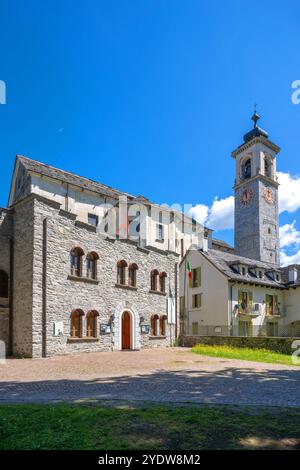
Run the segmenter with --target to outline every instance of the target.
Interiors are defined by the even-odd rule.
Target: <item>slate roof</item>
[[[281,288],[286,287],[284,283],[273,280],[267,272],[274,270],[274,266],[271,264],[258,261],[237,255],[232,253],[211,249],[206,252],[201,251],[202,255],[215,265],[217,269],[227,276],[230,280],[244,282],[273,287],[277,287]],[[261,268],[265,273],[263,280],[256,275],[249,273],[242,275],[232,267],[236,262],[251,268]],[[281,272],[280,268],[276,269]]]
[[[130,198],[134,198],[134,196],[125,192],[120,191],[111,187],[87,178],[68,172],[34,160],[28,158],[23,156],[19,156],[17,157],[27,170],[38,174],[62,181],[62,182],[74,185],[84,189],[93,191],[106,196],[114,198],[118,197],[121,195],[125,195]]]
[[[28,171],[61,181],[65,183],[77,186],[77,187],[95,192],[104,196],[117,199],[121,196],[127,196],[129,202],[153,205],[157,205],[144,196],[142,195],[135,196],[126,192],[118,190],[109,186],[64,170],[58,169],[54,167],[18,154],[17,158]],[[182,216],[183,215],[187,220],[192,221],[191,217],[173,209],[172,212],[177,213]],[[197,222],[198,227],[202,225]],[[210,230],[209,228],[205,227],[205,229]]]

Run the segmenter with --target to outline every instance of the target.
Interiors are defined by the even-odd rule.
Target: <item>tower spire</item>
[[[260,117],[257,112],[256,109],[257,105],[255,102],[254,107],[254,113],[251,119],[253,120],[254,124],[254,128],[255,128],[259,127],[257,125],[257,123],[260,118]]]

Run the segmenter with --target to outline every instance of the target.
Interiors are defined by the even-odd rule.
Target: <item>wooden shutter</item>
[[[269,296],[270,295],[266,294],[266,315],[268,315],[270,311]]]
[[[242,291],[238,291],[238,303],[241,307],[243,297],[242,296]]]
[[[201,267],[198,267],[197,270],[197,287],[200,287],[201,285]]]
[[[253,293],[251,292],[249,292],[249,305],[248,305],[251,309],[253,305]]]

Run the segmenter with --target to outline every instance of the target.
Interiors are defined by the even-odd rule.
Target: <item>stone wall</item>
[[[28,301],[27,306],[31,305],[32,319],[32,357],[38,357],[42,355],[43,281],[43,245],[45,241],[45,234],[43,230],[43,221],[47,218],[47,273],[44,306],[46,303],[46,355],[67,354],[82,351],[102,351],[121,348],[120,335],[121,313],[128,309],[134,318],[134,348],[168,346],[175,340],[175,326],[168,325],[166,338],[151,338],[146,334],[141,334],[140,319],[144,317],[144,323],[149,324],[152,314],[167,315],[167,296],[150,292],[150,271],[157,268],[159,272],[166,272],[168,276],[167,289],[169,280],[172,293],[175,295],[175,265],[179,258],[174,254],[153,249],[140,249],[134,242],[109,239],[105,238],[92,227],[75,221],[76,217],[58,209],[60,205],[36,197],[32,202],[34,211],[34,236],[30,241],[34,247],[31,259],[33,269],[31,277],[25,275],[32,284],[32,302]],[[113,333],[102,335],[96,340],[70,340],[70,314],[75,309],[82,309],[85,315],[91,310],[99,312],[97,331],[100,323],[108,323],[114,314]],[[98,268],[98,282],[85,279],[70,279],[70,251],[77,246],[82,248],[85,254],[92,251],[99,255]],[[116,286],[117,276],[117,262],[122,259],[138,265],[137,278],[137,289]],[[53,322],[63,321],[63,336],[53,336]],[[86,329],[86,315],[83,319],[83,337]],[[30,229],[26,237],[31,237]],[[83,262],[83,272],[86,267]]]
[[[261,348],[266,349],[285,354],[291,354],[296,350],[292,348],[293,341],[299,341],[299,338],[275,337],[242,337],[220,336],[186,336],[180,338],[180,345],[184,345],[186,347],[192,347],[198,344],[207,345],[229,345],[235,347],[254,348],[252,349]]]
[[[0,270],[5,271],[10,278],[10,240],[12,237],[12,215],[10,211],[4,209],[0,209]],[[9,336],[9,316],[10,312],[9,307],[9,298],[0,298],[0,341],[4,341],[5,343],[6,350],[8,350]]]
[[[30,198],[22,201],[14,207],[14,262],[13,295],[14,299],[13,304],[13,354],[17,356],[32,357],[32,313],[33,291],[33,250],[34,228],[34,200]]]

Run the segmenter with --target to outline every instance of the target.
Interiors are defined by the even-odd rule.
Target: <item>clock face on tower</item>
[[[240,200],[243,205],[249,205],[253,197],[253,193],[252,189],[248,188],[244,189],[241,195]]]
[[[274,194],[272,189],[270,188],[264,188],[263,195],[264,198],[267,203],[271,205],[272,204],[274,203]]]

